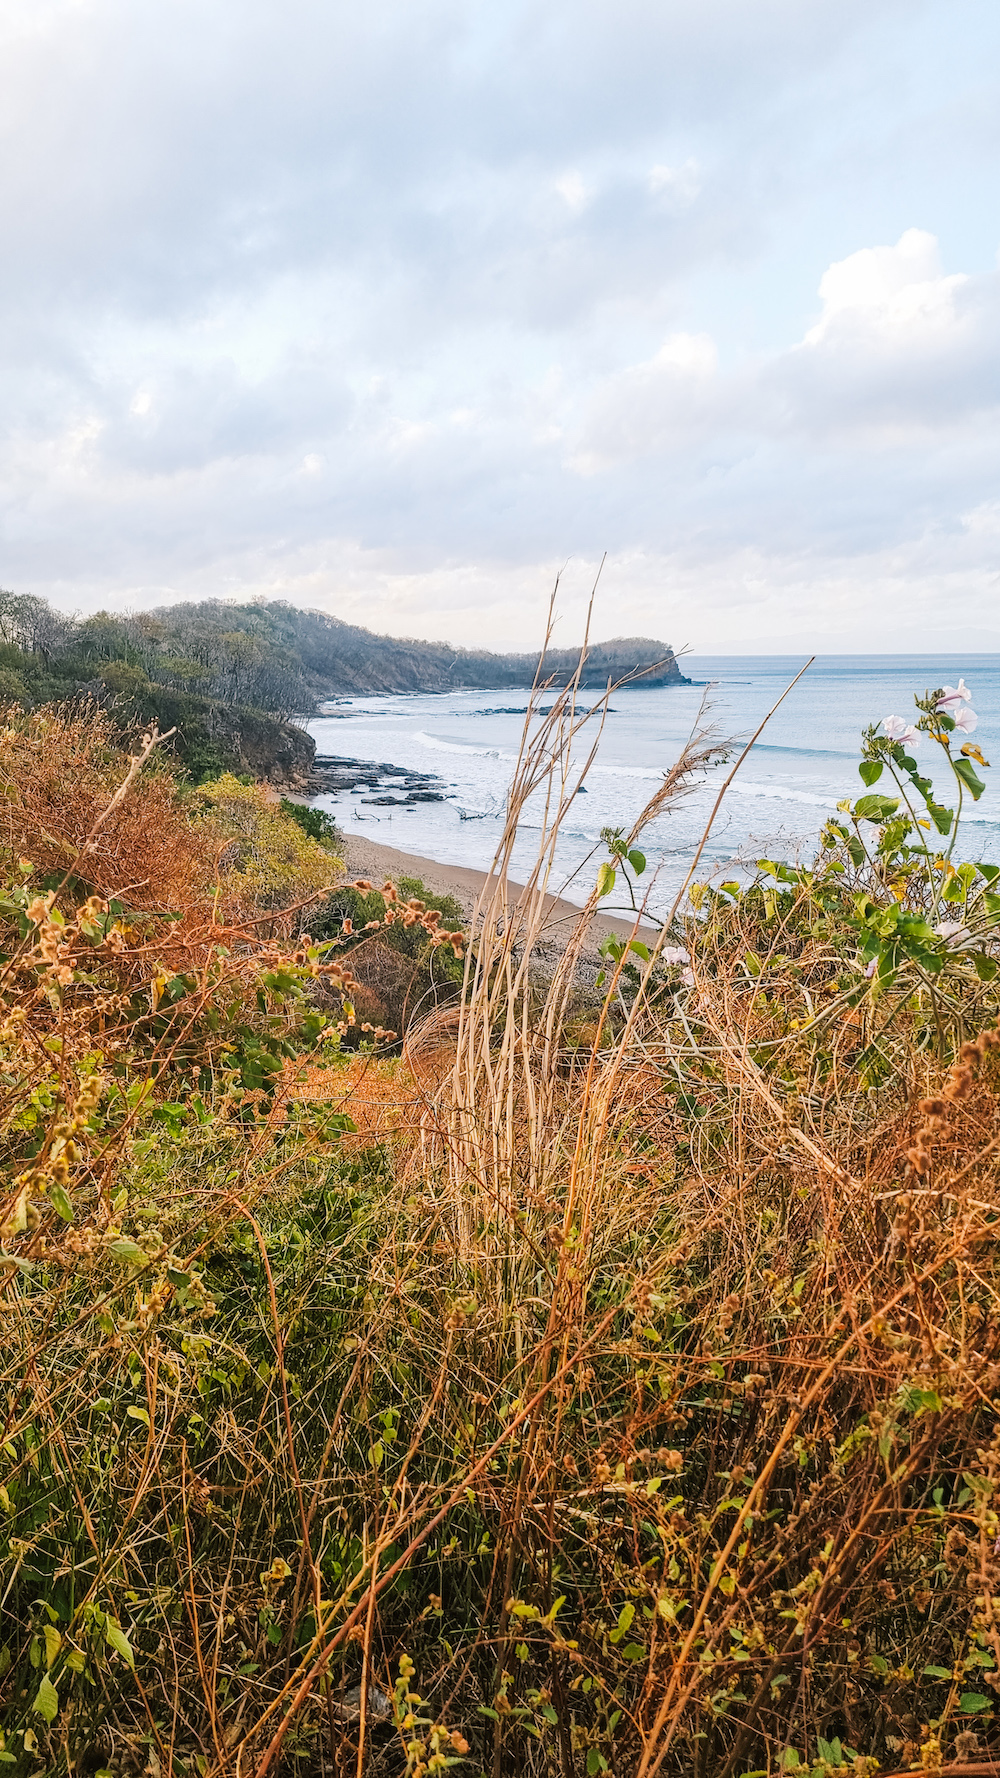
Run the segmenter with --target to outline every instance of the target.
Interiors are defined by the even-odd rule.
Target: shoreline
[[[418,877],[432,894],[454,896],[469,919],[489,873],[467,866],[443,863],[350,833],[345,835],[346,882],[353,877],[367,878],[377,885],[389,878]],[[545,897],[544,938],[553,945],[565,944],[582,910],[578,905],[551,893]],[[588,949],[596,949],[596,944],[610,934],[626,938],[632,936],[634,923],[624,916],[596,913],[593,917],[587,941]],[[635,934],[645,942],[652,942],[658,930],[642,921]],[[525,887],[508,878],[508,886],[514,901]]]

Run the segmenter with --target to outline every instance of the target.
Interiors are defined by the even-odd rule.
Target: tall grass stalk
[[[700,1778],[983,1769],[1000,1685],[1000,1175],[1000,1036],[988,932],[976,965],[913,921],[918,968],[898,948],[898,876],[835,855],[832,870],[768,870],[739,893],[708,895],[642,956],[621,946],[578,1042],[579,962],[600,897],[597,884],[563,956],[544,968],[544,917],[559,828],[592,761],[607,699],[583,708],[576,683],[544,707],[534,687],[491,884],[476,911],[453,1049],[425,1072],[373,1050],[347,1057],[316,1002],[344,1010],[350,972],[300,937],[297,913],[228,907],[178,804],[137,776],[128,794],[174,822],[193,898],[176,919],[128,908],[129,862],[153,842],[120,801],[109,819],[123,894],[114,912],[109,883],[35,892],[74,823],[72,762],[90,742],[67,724],[17,732],[5,754],[9,802],[29,798],[43,748],[65,799],[30,831],[40,864],[9,849],[0,1052],[0,1132],[9,1180],[2,1236],[0,1655],[5,1762],[20,1770],[240,1778],[290,1772],[538,1774],[538,1778]],[[642,818],[667,810],[719,749],[703,719]],[[521,895],[508,882],[518,822],[541,799],[545,811],[537,862]],[[881,979],[857,963],[877,919],[896,948]],[[931,1008],[927,957],[941,962],[942,994]],[[669,958],[683,943],[690,980]]]

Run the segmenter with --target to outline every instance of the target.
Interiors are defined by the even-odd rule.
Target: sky
[[[0,16],[0,584],[71,610],[140,609],[185,598],[283,598],[388,632],[505,649],[537,644],[558,574],[561,643],[576,642],[600,561],[594,635],[648,635],[695,651],[1000,649],[1000,10],[992,0],[364,0],[7,0]]]

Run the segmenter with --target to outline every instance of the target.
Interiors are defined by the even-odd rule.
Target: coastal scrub
[[[428,1068],[387,1053],[374,1030],[355,1051],[353,913],[316,938],[331,856],[290,852],[280,807],[236,779],[198,800],[158,766],[154,734],[124,759],[96,718],[92,736],[57,712],[10,718],[2,756],[9,803],[31,818],[7,829],[0,980],[0,1278],[1,1762],[21,1771],[229,1775],[319,1771],[736,1778],[976,1769],[995,1760],[1000,1669],[1000,1323],[1000,1086],[995,869],[960,855],[962,799],[974,796],[963,686],[918,699],[919,744],[936,746],[944,789],[889,722],[865,732],[859,798],[844,798],[808,867],[769,859],[734,880],[705,883],[656,940],[609,945],[590,1041],[566,1042],[586,926],[613,872],[643,901],[641,830],[616,836],[577,929],[547,974],[533,961],[554,838],[588,766],[568,764],[585,720],[572,686],[529,714],[495,877],[465,941],[420,897],[385,884],[371,941],[399,931],[461,964],[463,981]],[[543,784],[551,792],[536,872],[514,906],[505,869],[525,801]],[[665,808],[718,752],[700,730],[649,806]]]

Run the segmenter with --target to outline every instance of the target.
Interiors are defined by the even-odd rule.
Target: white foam
[[[414,741],[432,751],[443,752],[473,758],[482,758],[509,761],[514,761],[517,755],[494,747],[481,747],[471,744],[451,742],[429,735],[423,731],[416,731],[412,737]]]
[[[615,766],[596,764],[591,769],[590,776],[598,775],[641,780],[651,782],[662,782],[666,774],[660,770],[643,767]]]
[[[783,786],[756,784],[752,782],[741,781],[737,778],[732,784],[728,793],[754,797],[773,798],[792,801],[832,810],[837,800],[836,794],[821,796]]]

